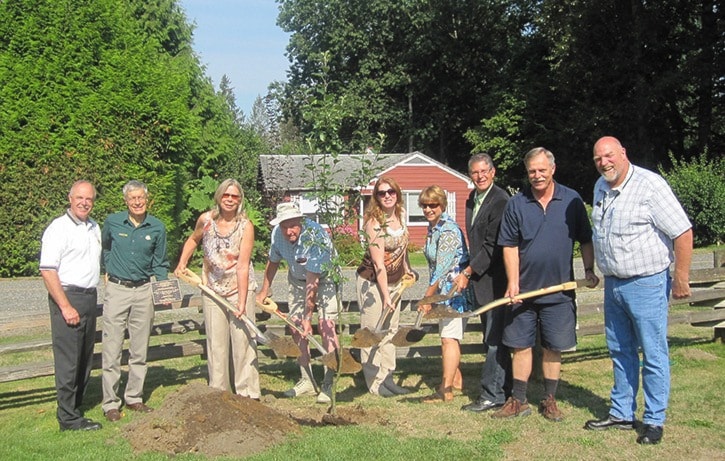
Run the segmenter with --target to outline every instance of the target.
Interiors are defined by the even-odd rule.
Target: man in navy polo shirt
[[[99,225],[88,216],[93,208],[96,195],[95,187],[89,181],[78,181],[71,187],[68,197],[70,206],[64,215],[54,220],[43,233],[40,261],[40,271],[49,295],[53,356],[58,405],[56,415],[61,430],[97,430],[101,428],[100,424],[84,417],[80,409],[91,371],[96,330],[97,300],[96,287],[99,281],[101,246]]]
[[[123,194],[128,210],[107,216],[102,232],[103,258],[107,275],[103,313],[103,346],[102,350],[103,368],[102,378],[103,392],[102,408],[108,421],[114,422],[120,419],[121,400],[118,395],[121,373],[120,369],[123,343],[126,327],[129,333],[128,379],[124,395],[125,407],[132,411],[149,412],[153,410],[143,403],[143,387],[147,370],[146,360],[150,333],[154,318],[154,307],[150,280],[167,280],[169,264],[166,252],[166,229],[161,221],[147,213],[148,190],[144,183],[133,180],[123,186]]]
[[[593,270],[594,259],[591,228],[584,203],[578,193],[553,181],[556,160],[550,151],[540,147],[527,152],[524,161],[530,185],[509,200],[502,219],[498,242],[503,248],[503,255],[508,283],[505,295],[515,303],[507,308],[503,343],[512,350],[513,387],[511,396],[500,410],[493,414],[493,418],[509,418],[531,414],[527,399],[527,384],[532,370],[533,352],[538,327],[540,332],[543,351],[544,399],[538,407],[543,416],[550,421],[560,421],[562,416],[555,399],[560,374],[561,352],[576,345],[576,316],[573,291],[554,293],[521,302],[515,297],[520,293],[560,284],[574,279],[573,264],[573,249],[575,240],[580,243],[588,286],[595,287],[599,281]]]

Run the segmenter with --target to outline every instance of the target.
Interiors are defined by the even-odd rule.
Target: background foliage
[[[725,158],[721,157],[709,160],[704,153],[690,161],[677,160],[674,156],[670,156],[673,166],[671,171],[660,170],[681,202],[690,220],[693,224],[694,237],[696,245],[720,244],[725,243]]]
[[[175,0],[97,0],[73,1],[12,0],[0,2],[0,171],[2,175],[0,227],[0,276],[36,274],[41,232],[66,206],[68,189],[75,179],[84,178],[94,182],[100,194],[93,214],[101,223],[107,214],[125,208],[120,187],[131,178],[147,182],[152,198],[150,211],[166,224],[170,237],[170,259],[177,257],[179,245],[195,219],[192,193],[203,178],[223,179],[225,175],[237,177],[254,198],[255,149],[260,147],[249,140],[253,136],[239,124],[239,115],[223,91],[216,93],[191,48],[191,28]]]
[[[685,161],[707,151],[711,157],[721,155],[725,149],[725,28],[722,2],[711,0],[605,0],[594,2],[579,0],[412,0],[351,2],[347,0],[281,0],[280,26],[291,34],[288,52],[291,61],[290,78],[278,94],[284,114],[305,130],[310,127],[299,112],[305,101],[305,89],[319,84],[320,53],[329,53],[327,80],[338,83],[329,86],[328,93],[363,102],[349,127],[367,127],[385,134],[384,152],[420,151],[464,172],[470,151],[486,151],[499,161],[499,171],[511,187],[519,187],[524,173],[519,159],[532,147],[545,146],[557,155],[557,179],[579,191],[589,201],[596,173],[591,164],[591,149],[596,139],[605,134],[617,136],[625,145],[634,162],[651,169],[670,166],[668,152]],[[340,137],[354,147],[355,137],[351,129]]]
[[[268,204],[261,201],[256,180],[259,153],[358,153],[371,144],[380,152],[420,151],[463,172],[471,151],[486,151],[496,159],[500,184],[519,188],[525,179],[519,158],[530,148],[542,144],[557,156],[557,180],[576,189],[589,202],[596,173],[591,163],[591,148],[596,138],[607,133],[621,139],[634,163],[667,173],[695,224],[697,244],[722,243],[722,157],[725,150],[725,23],[720,0],[603,0],[599,2],[539,0],[279,0],[278,25],[291,34],[287,52],[291,64],[286,82],[273,82],[247,118],[235,105],[232,83],[224,78],[216,91],[191,47],[193,30],[176,0],[0,0],[0,277],[36,274],[42,230],[65,209],[67,190],[75,179],[86,178],[98,185],[99,197],[93,215],[102,223],[106,215],[123,208],[121,186],[131,178],[147,182],[152,196],[151,211],[168,226],[172,262],[198,215],[207,205],[213,184],[232,176],[242,183],[257,231],[256,259],[263,259],[268,238]],[[321,197],[335,193],[334,188],[320,190]],[[325,170],[316,177],[324,184]]]

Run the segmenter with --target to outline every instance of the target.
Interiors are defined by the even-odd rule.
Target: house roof
[[[369,161],[368,171],[372,173],[369,184],[374,184],[375,179],[399,165],[413,165],[434,164],[450,173],[463,179],[468,180],[466,176],[435,160],[419,152],[404,154],[399,153],[381,154],[360,154],[340,155],[335,159],[330,155],[317,154],[313,155],[261,155],[259,164],[262,186],[268,191],[302,191],[311,190],[315,172],[320,172],[324,164],[330,165],[331,179],[338,185],[352,189],[362,187],[359,173],[365,164]]]

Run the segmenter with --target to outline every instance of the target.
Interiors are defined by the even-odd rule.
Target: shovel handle
[[[413,328],[417,330],[421,328],[420,327],[422,323],[423,315],[423,311],[418,311],[418,312],[415,323]]]
[[[401,280],[401,283],[399,287],[393,295],[391,299],[391,305],[396,306],[402,297],[403,292],[414,285],[418,278],[417,272],[413,274],[404,274]],[[394,309],[389,308],[382,311],[374,330],[377,333],[381,332],[382,327],[386,319],[390,316]]]
[[[280,318],[299,334],[306,339],[322,354],[324,355],[328,353],[316,339],[310,334],[306,335],[302,329],[301,329],[285,315],[279,311],[276,303],[270,298],[265,298],[264,303],[257,302],[257,306],[264,311],[277,316]]]
[[[199,288],[217,303],[224,307],[236,316],[239,312],[229,301],[204,284],[201,278],[196,274],[187,268],[179,276],[183,281],[191,285]],[[260,342],[266,344],[270,341],[246,315],[242,315],[241,318],[249,328],[253,331]]]
[[[575,289],[583,283],[576,281],[571,281],[560,284],[522,293],[520,293],[514,297],[517,299],[526,299],[548,294]],[[471,317],[479,315],[499,306],[511,303],[512,298],[504,297],[493,301],[484,305],[473,311],[465,313],[465,317]]]

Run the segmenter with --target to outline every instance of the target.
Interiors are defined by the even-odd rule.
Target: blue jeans
[[[606,277],[604,298],[605,330],[607,342],[613,364],[614,384],[611,393],[611,416],[628,420],[635,420],[636,398],[638,392],[640,360],[638,351],[641,347],[643,355],[642,378],[645,407],[642,419],[643,423],[660,426],[664,424],[670,389],[670,375],[667,336],[668,300],[670,289],[669,270],[654,275],[621,279],[614,277]]]

